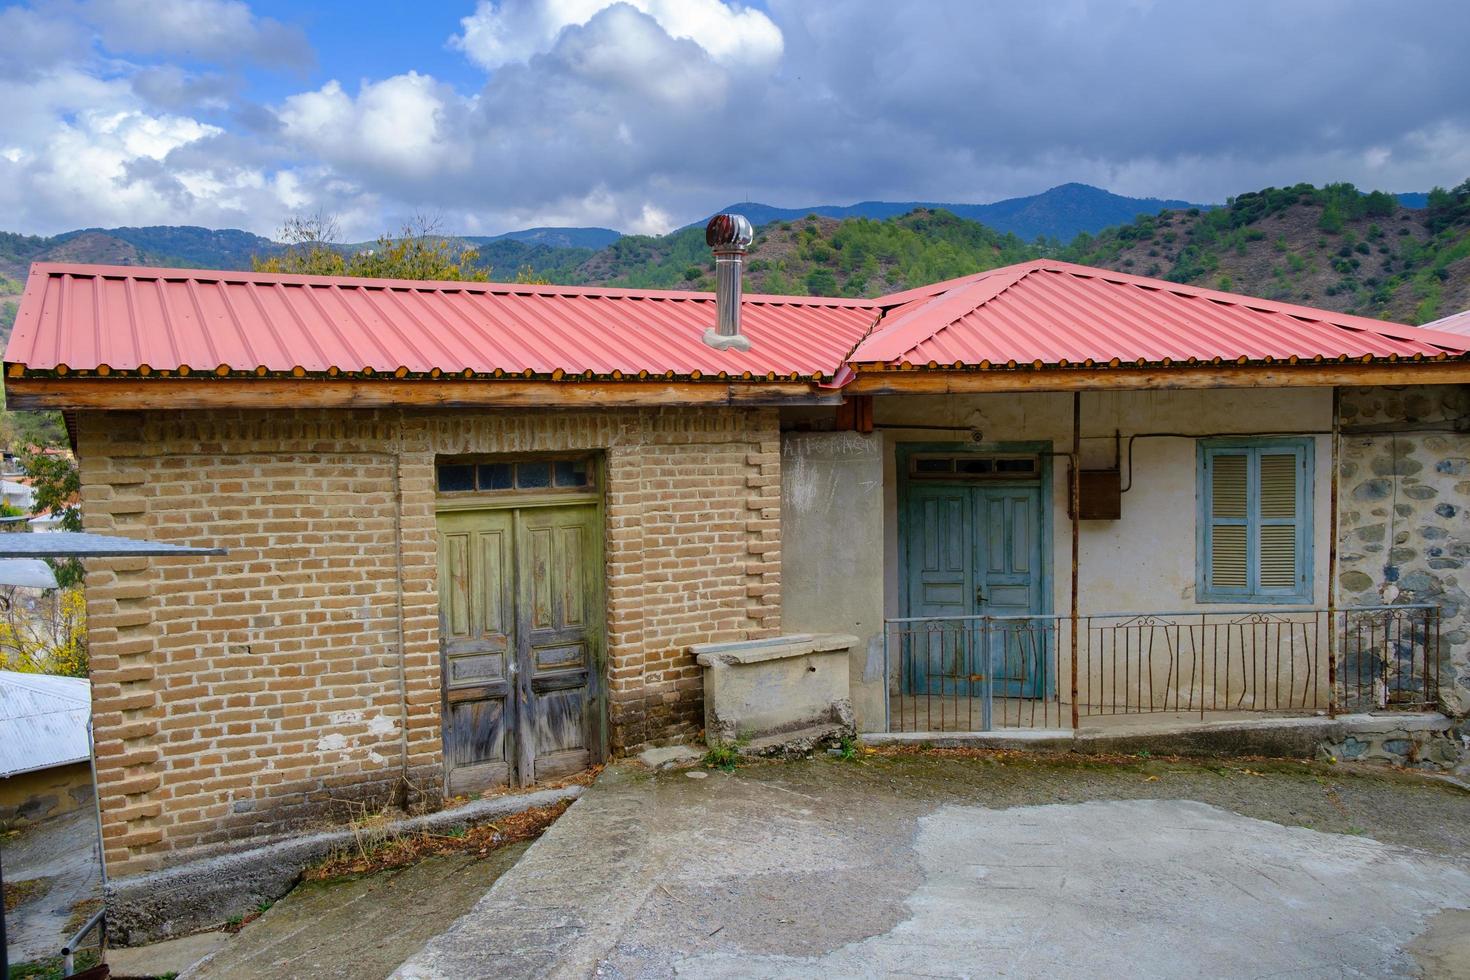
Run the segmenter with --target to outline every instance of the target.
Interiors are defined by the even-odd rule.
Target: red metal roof
[[[715,321],[714,294],[594,287],[376,280],[237,272],[43,264],[33,266],[5,359],[11,373],[303,375],[754,378],[850,378],[849,364],[872,370],[892,366],[985,368],[1106,365],[1461,356],[1470,346],[1467,337],[1046,260],[1010,266],[870,300],[747,295],[742,330],[753,340],[749,352],[712,349],[700,337]]]
[[[715,299],[711,293],[475,283],[439,283],[126,267],[35,264],[4,359],[32,371],[161,371],[278,373],[535,375],[656,376],[828,376],[878,317],[871,301],[750,295],[743,307],[743,330],[753,340],[750,352],[716,350],[701,341],[703,330],[715,322]]]
[[[888,310],[877,328],[850,354],[849,362],[866,365],[958,366],[1157,364],[1246,361],[1434,357],[1444,353],[1460,355],[1470,346],[1466,338],[1382,321],[1166,282],[1067,263],[1043,260],[999,269],[957,282],[953,289]]]
[[[1459,335],[1470,335],[1470,310],[1465,310],[1430,322],[1423,325],[1423,329],[1435,330],[1452,333]]]

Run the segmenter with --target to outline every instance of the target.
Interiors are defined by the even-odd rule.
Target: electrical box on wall
[[[1119,469],[1084,470],[1080,471],[1078,491],[1080,520],[1117,520],[1121,518],[1121,473]],[[1068,517],[1072,517],[1069,497]]]

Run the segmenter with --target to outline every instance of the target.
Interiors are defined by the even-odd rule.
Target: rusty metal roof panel
[[[445,374],[718,376],[830,376],[879,315],[874,301],[750,295],[745,300],[743,327],[754,343],[750,352],[716,350],[702,343],[702,331],[715,321],[715,298],[709,293],[477,283],[433,283],[208,271],[38,264],[34,266],[5,360],[37,371],[242,373]]]
[[[1046,260],[1010,267],[958,282],[946,292],[919,297],[887,313],[876,329],[856,348],[849,360],[859,364],[961,367],[1016,364],[1148,364],[1222,361],[1409,357],[1465,353],[1470,341],[1445,333]]]

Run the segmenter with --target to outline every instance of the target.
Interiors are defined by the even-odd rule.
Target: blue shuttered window
[[[1293,439],[1203,440],[1199,441],[1197,599],[1202,602],[1310,603],[1312,596],[1312,493],[1313,441],[1308,438]]]

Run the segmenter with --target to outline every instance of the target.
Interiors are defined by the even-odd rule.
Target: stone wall
[[[1470,569],[1470,406],[1470,386],[1413,386],[1399,387],[1343,388],[1339,399],[1343,433],[1340,471],[1339,600],[1343,605],[1431,603],[1440,607],[1442,617],[1442,679],[1446,708],[1460,715],[1470,710]]]
[[[270,834],[392,802],[433,804],[443,790],[434,469],[437,454],[599,451],[604,458],[608,715],[612,751],[697,731],[702,711],[701,676],[687,648],[694,643],[770,636],[779,631],[780,517],[779,439],[774,411],[701,409],[566,413],[337,411],[287,412],[86,413],[77,426],[87,528],[231,549],[227,557],[94,560],[88,581],[98,777],[109,871],[116,876],[144,871]]]

